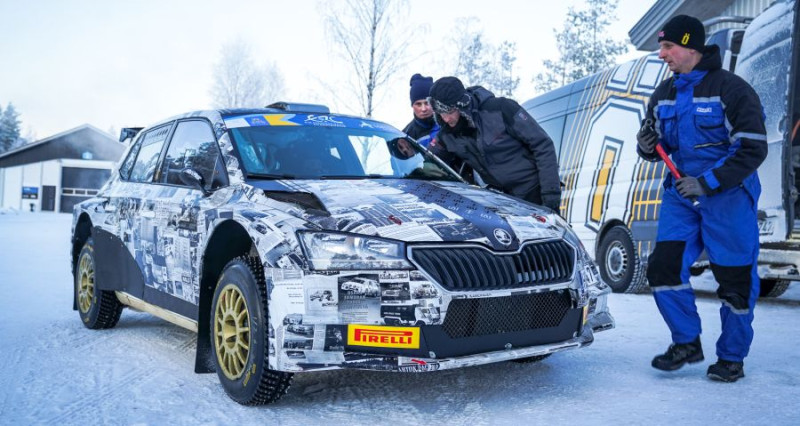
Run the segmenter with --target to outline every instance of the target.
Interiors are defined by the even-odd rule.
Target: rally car
[[[610,289],[599,279],[596,267],[571,229],[555,212],[494,191],[467,184],[448,167],[397,129],[375,120],[332,114],[324,106],[280,103],[263,109],[199,111],[169,118],[147,128],[124,128],[121,139],[132,139],[119,166],[94,198],[75,206],[72,232],[74,306],[86,328],[101,329],[116,326],[125,305],[146,311],[198,333],[195,372],[216,372],[226,392],[240,404],[272,403],[287,391],[294,373],[346,368],[398,371],[430,371],[509,360],[540,359],[554,352],[590,345],[596,332],[615,326],[605,301]],[[375,282],[380,288],[361,292],[352,291],[353,282]],[[413,153],[396,148],[400,142],[413,146]]]

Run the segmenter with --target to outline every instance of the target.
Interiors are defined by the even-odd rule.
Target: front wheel
[[[74,283],[75,297],[79,314],[84,326],[90,329],[108,329],[113,327],[118,323],[124,306],[119,301],[113,291],[105,291],[98,288],[96,277],[95,259],[93,239],[89,238],[82,247],[75,270]]]
[[[597,254],[597,261],[603,281],[610,286],[614,293],[639,293],[645,289],[646,283],[642,265],[636,249],[633,244],[631,233],[626,227],[617,225],[611,228],[602,238]]]
[[[269,341],[266,290],[263,269],[258,259],[249,257],[240,257],[229,262],[224,268],[213,297],[212,304],[210,335],[215,356],[218,377],[227,394],[234,400],[244,405],[257,405],[275,402],[288,391],[292,378],[292,374],[268,369],[268,351]]]

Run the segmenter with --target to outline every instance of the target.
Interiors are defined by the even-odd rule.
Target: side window
[[[185,168],[192,168],[202,175],[208,188],[215,189],[227,185],[227,174],[221,157],[216,139],[209,124],[205,121],[194,120],[179,122],[171,140],[162,167],[160,182],[175,185],[184,185],[180,178],[180,172]]]
[[[130,174],[129,180],[135,182],[149,182],[153,179],[162,148],[172,125],[166,125],[149,131],[142,136],[141,146]]]
[[[135,160],[140,149],[144,138],[140,136],[133,142],[134,144],[129,151],[128,155],[121,165],[119,169],[119,173],[123,180],[128,180]]]

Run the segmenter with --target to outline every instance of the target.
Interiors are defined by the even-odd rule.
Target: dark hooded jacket
[[[561,193],[557,159],[553,142],[533,118],[516,102],[510,99],[495,96],[489,91],[479,86],[466,88],[470,98],[470,105],[460,110],[461,119],[455,129],[443,123],[436,139],[430,146],[431,151],[457,170],[462,160],[472,167],[489,186],[536,204],[544,205],[558,211]],[[438,122],[445,123],[437,112],[434,116]]]

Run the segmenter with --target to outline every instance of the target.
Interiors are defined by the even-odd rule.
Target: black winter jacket
[[[425,136],[429,135],[434,129],[436,125],[433,117],[429,117],[429,118],[425,120],[421,120],[415,117],[407,125],[402,131],[407,134],[416,140],[418,140]]]
[[[430,150],[458,171],[459,158],[470,165],[484,180],[488,185],[527,201],[546,206],[558,211],[561,191],[556,153],[553,142],[542,128],[518,103],[510,99],[495,96],[484,88],[477,86],[466,89],[471,98],[470,106],[460,111],[462,116],[458,126],[452,128],[443,122],[439,114],[434,114],[442,127]]]

